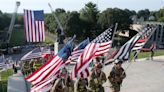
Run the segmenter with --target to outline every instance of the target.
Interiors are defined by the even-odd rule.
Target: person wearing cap
[[[67,68],[63,68],[63,70],[62,68],[59,75],[59,79],[58,77],[54,82],[54,84],[52,88],[51,87],[51,92],[73,92],[73,82],[68,75],[68,73],[66,69]]]
[[[120,88],[122,84],[123,79],[127,76],[126,75],[124,69],[123,70],[122,65],[123,61],[121,60],[115,60],[115,64],[111,71],[109,76],[108,77],[110,84],[111,84],[110,89],[111,87],[112,92],[120,92]]]
[[[100,62],[96,62],[94,66],[93,72],[92,70],[90,77],[89,78],[89,87],[91,90],[91,92],[104,92],[104,87],[102,86],[106,81],[106,77],[105,73],[101,70],[102,66]]]

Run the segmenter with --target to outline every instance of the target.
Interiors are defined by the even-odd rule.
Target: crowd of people
[[[93,66],[91,70],[90,71],[90,76],[86,78],[82,76],[80,76],[75,80],[71,78],[69,72],[66,67],[61,70],[58,77],[54,80],[53,85],[51,89],[51,92],[105,92],[105,90],[103,85],[108,79],[110,83],[111,84],[107,87],[110,87],[112,91],[113,92],[120,92],[120,88],[122,84],[123,80],[126,76],[124,69],[123,70],[122,65],[123,61],[121,60],[116,60],[114,61],[114,65],[108,76],[103,72],[103,68],[104,58],[101,58],[99,57],[94,60],[96,61],[91,63],[93,63]],[[22,72],[25,76],[27,76],[32,73],[44,64],[47,60],[48,59],[42,58],[36,58],[38,59],[33,59],[19,62],[19,63],[13,64],[13,69],[14,73],[17,73],[17,65],[19,64],[19,66]],[[138,54],[138,52],[134,53],[137,54]],[[134,58],[137,59],[137,58],[138,57]],[[137,56],[136,54],[135,56]],[[151,57],[153,57],[152,55]]]
[[[107,75],[102,71],[103,65],[99,61],[94,63],[94,67],[91,70],[90,76],[87,78],[82,77],[84,76],[80,76],[80,78],[77,78],[75,82],[72,80],[71,79],[67,70],[65,69],[67,68],[63,68],[60,73],[59,78],[57,78],[54,82],[54,84],[51,90],[51,92],[105,92],[103,85],[108,79],[110,83],[110,87],[112,91],[113,92],[120,92],[120,88],[123,80],[126,76],[125,72],[121,65],[123,61],[119,60],[117,60],[116,59],[115,64],[111,71],[109,76],[105,76]]]
[[[51,89],[51,92],[105,92],[103,85],[108,79],[110,83],[110,87],[113,92],[120,92],[120,88],[123,80],[126,76],[125,72],[121,65],[122,65],[123,61],[119,60],[117,60],[114,62],[115,64],[110,72],[110,74],[108,77],[103,71],[103,62],[101,62],[105,59],[100,60],[100,58],[96,58],[93,66],[90,73],[90,76],[86,78],[82,76],[78,77],[80,78],[73,79],[70,77],[69,72],[65,66],[60,72],[58,77],[54,80],[53,85]],[[29,61],[20,62],[23,64],[19,64],[22,66],[20,66],[23,74],[26,76],[28,76],[28,75],[36,70],[45,63],[45,59],[41,58],[37,59],[32,59]]]
[[[123,80],[126,76],[124,69],[123,70],[122,65],[123,61],[121,60],[115,60],[115,64],[110,72],[108,76],[103,72],[102,67],[103,69],[104,58],[103,58],[97,57],[99,58],[96,58],[90,73],[90,76],[87,78],[83,78],[85,77],[81,76],[75,80],[73,80],[69,75],[69,70],[68,72],[67,68],[63,68],[60,72],[59,76],[55,79],[53,85],[51,89],[51,92],[105,92],[103,85],[108,79],[110,83],[110,87],[112,91],[113,92],[120,92],[120,88],[122,84]],[[22,72],[25,76],[27,76],[32,73],[44,64],[47,60],[48,59],[42,58],[36,58],[38,59],[33,59],[24,61],[20,61],[20,62],[12,65],[14,73],[17,73],[17,66],[19,63],[19,66]],[[134,52],[135,59],[139,58],[138,57],[138,51]],[[151,58],[153,57],[154,53],[152,54],[151,52]],[[152,50],[151,50],[152,52],[154,51]]]

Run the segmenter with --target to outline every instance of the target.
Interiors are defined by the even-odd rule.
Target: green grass
[[[138,58],[146,58],[150,56],[151,52],[140,52],[138,56]],[[164,55],[164,50],[156,50],[155,53],[154,57],[155,56],[159,56]],[[132,52],[130,57],[131,57],[132,60],[133,54]]]
[[[24,33],[23,27],[19,27],[21,28],[14,28],[13,33],[12,31],[12,36],[11,37],[9,46],[16,46],[25,44],[26,41]],[[53,43],[53,41],[52,41],[47,37],[46,36],[45,41],[46,44]]]
[[[45,42],[46,44],[50,44],[54,42],[46,36],[45,37]]]
[[[4,81],[9,79],[7,78],[13,74],[13,69],[8,69],[8,70],[0,72],[1,78],[1,80],[5,80]]]
[[[11,69],[6,70],[8,71],[4,71],[0,72],[1,79],[0,84],[0,92],[7,92],[7,85],[8,77],[12,75],[13,74],[13,70]]]
[[[25,38],[23,28],[14,28],[14,29],[11,36],[10,43],[9,45],[12,46],[16,46],[21,45],[25,43]]]

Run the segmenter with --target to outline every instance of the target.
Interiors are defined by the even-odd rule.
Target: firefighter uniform
[[[89,87],[90,87],[92,92],[104,92],[104,87],[102,86],[106,81],[106,76],[104,72],[102,71],[101,70],[102,66],[100,62],[96,62],[95,66],[89,78]]]
[[[126,75],[124,69],[121,67],[122,61],[116,60],[115,65],[112,69],[112,72],[111,70],[109,77],[108,75],[109,82],[110,80],[111,88],[112,92],[120,92],[120,88],[122,84],[123,79],[127,76]]]

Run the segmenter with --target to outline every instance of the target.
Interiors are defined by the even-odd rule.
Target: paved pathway
[[[132,62],[130,66],[127,70],[126,72],[127,76],[125,80],[124,80],[122,85],[121,92],[164,92],[164,56],[157,56],[159,57],[155,57],[153,61],[144,59],[141,59],[136,62]],[[112,65],[109,66],[104,69],[104,70],[108,76],[111,69]],[[111,92],[109,86],[109,82],[106,82],[105,84],[106,92]],[[126,70],[126,68],[129,63],[125,63],[124,65],[123,63],[123,66]]]
[[[13,74],[13,76],[10,76],[8,79],[8,87],[7,92],[28,92],[27,85],[25,81],[24,82],[24,77],[23,76],[19,71],[17,74]]]

